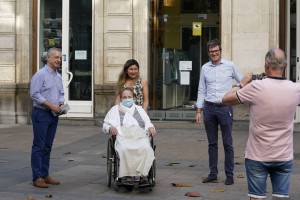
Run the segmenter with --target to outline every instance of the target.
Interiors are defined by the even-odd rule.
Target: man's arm
[[[252,73],[247,73],[242,79],[239,86],[236,86],[234,87],[223,96],[222,101],[223,104],[232,105],[236,105],[242,103],[238,98],[237,91],[242,88],[246,86],[246,85],[252,81]]]
[[[228,105],[236,105],[240,103],[240,101],[239,101],[236,93],[240,88],[241,87],[237,86],[235,87],[234,87],[224,95],[222,99],[222,103]]]

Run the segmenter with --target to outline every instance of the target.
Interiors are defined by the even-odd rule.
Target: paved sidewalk
[[[61,181],[61,186],[51,186],[46,189],[37,188],[32,186],[31,178],[30,155],[32,140],[32,127],[28,125],[0,125],[0,200],[26,200],[31,198],[37,200],[48,199],[79,200],[113,200],[117,199],[144,200],[158,200],[162,199],[171,200],[197,199],[210,200],[248,200],[247,193],[247,188],[243,155],[248,134],[247,130],[236,124],[233,132],[235,153],[235,184],[231,186],[224,185],[225,176],[223,168],[224,157],[222,144],[219,145],[219,182],[204,184],[201,179],[208,174],[207,138],[202,126],[192,126],[187,123],[180,129],[175,121],[173,126],[163,126],[163,123],[157,123],[158,134],[155,138],[156,150],[156,185],[152,191],[135,189],[130,192],[123,188],[116,192],[113,183],[111,188],[107,187],[106,176],[106,151],[109,135],[103,134],[100,127],[92,126],[72,126],[60,125],[57,134],[52,153],[50,172],[53,177]],[[296,145],[300,138],[300,132],[295,131],[295,165],[290,194],[294,200],[300,200],[300,147]],[[188,197],[184,194],[191,191],[200,192],[202,196],[197,198]],[[175,187],[170,183],[185,183],[190,184],[194,187]],[[268,200],[271,196],[270,182],[268,183]],[[47,199],[46,195],[53,195]]]

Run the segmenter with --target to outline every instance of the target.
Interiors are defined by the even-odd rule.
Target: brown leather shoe
[[[48,188],[48,186],[45,182],[44,179],[40,178],[38,178],[33,181],[33,186],[41,188]]]
[[[49,176],[48,175],[45,179],[44,177],[44,182],[48,184],[57,185],[61,184],[60,183],[60,182],[56,180]]]
[[[215,175],[209,174],[208,177],[204,178],[202,182],[204,183],[208,183],[213,182],[217,180],[217,176]]]

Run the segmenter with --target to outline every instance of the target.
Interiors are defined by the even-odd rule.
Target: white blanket
[[[143,129],[137,126],[132,126],[128,127],[121,127],[121,130],[117,136],[117,139],[115,144],[115,148],[118,153],[120,160],[119,177],[130,176],[147,176],[150,169],[155,158],[154,156],[154,152],[150,144],[149,138]]]

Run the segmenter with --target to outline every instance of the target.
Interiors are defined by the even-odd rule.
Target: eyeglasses
[[[213,51],[209,51],[210,54],[216,53],[221,51],[219,50],[215,50]]]

